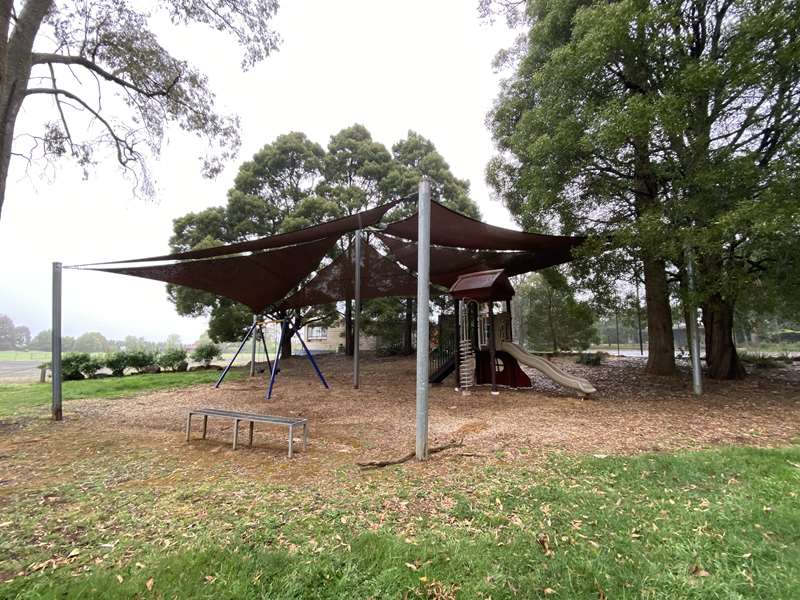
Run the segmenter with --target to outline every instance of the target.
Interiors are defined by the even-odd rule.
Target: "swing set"
[[[313,356],[302,337],[298,329],[291,334],[288,333],[290,326],[288,319],[260,320],[254,315],[253,324],[245,335],[235,354],[222,372],[214,387],[218,389],[249,339],[252,335],[252,345],[250,369],[250,375],[255,376],[256,355],[258,344],[258,339],[260,338],[266,357],[268,367],[270,371],[270,378],[266,398],[270,401],[277,376],[280,371],[279,365],[284,341],[287,337],[296,336],[300,343],[308,360],[309,360],[325,389],[331,389]],[[268,324],[280,324],[280,334],[274,361],[270,361],[269,353],[267,348],[265,331]]]

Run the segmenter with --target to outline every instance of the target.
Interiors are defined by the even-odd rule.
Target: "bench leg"
[[[308,438],[308,424],[304,422],[303,429],[303,448],[304,452],[307,448]]]
[[[203,425],[202,438],[202,439],[206,439],[207,429],[208,415],[204,415]]]
[[[186,441],[189,442],[190,440],[191,425],[192,413],[189,413],[188,415],[186,429]]]
[[[238,441],[239,427],[240,420],[239,419],[235,419],[235,423],[233,437],[233,450],[236,450],[238,445]]]
[[[254,422],[250,420],[249,433],[249,446],[252,447],[253,443],[254,426]]]
[[[288,452],[288,457],[291,459],[293,456],[293,426],[289,424]]]

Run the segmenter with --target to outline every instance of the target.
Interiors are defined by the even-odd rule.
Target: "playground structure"
[[[432,353],[427,343],[417,343],[416,384],[416,455],[419,460],[428,457],[428,391],[431,372],[436,380],[447,363],[464,389],[487,381],[497,393],[497,385],[530,386],[530,381],[518,364],[522,363],[539,370],[557,382],[586,394],[595,391],[591,384],[565,374],[550,363],[529,354],[513,343],[508,316],[508,335],[497,340],[494,302],[505,301],[507,306],[514,291],[507,278],[573,261],[573,251],[586,241],[586,237],[536,234],[496,227],[458,213],[431,200],[431,181],[423,176],[417,193],[352,215],[291,232],[219,246],[148,257],[66,267],[135,276],[194,288],[233,300],[250,308],[253,314],[276,319],[311,306],[353,301],[354,335],[353,388],[359,388],[359,336],[361,300],[388,297],[417,297],[417,340],[429,340],[430,296],[450,292],[459,301],[454,326],[459,326],[461,312],[465,313],[464,336],[458,333]],[[52,379],[53,390],[52,413],[54,420],[62,420],[61,367],[61,262],[53,262]],[[417,211],[403,219],[382,223],[387,214],[402,203],[414,201]],[[454,286],[464,275],[474,283],[488,271],[500,272],[488,285]],[[272,367],[267,398],[271,396],[281,357],[277,355]],[[328,385],[304,343],[300,340],[322,383]],[[693,347],[693,373],[699,381],[699,362]]]
[[[430,383],[441,383],[455,371],[458,388],[466,395],[474,385],[491,384],[492,394],[497,394],[499,385],[514,388],[532,387],[532,382],[519,364],[533,368],[560,385],[575,390],[583,396],[597,392],[594,386],[585,379],[568,374],[544,358],[530,354],[513,341],[511,300],[515,292],[503,269],[497,269],[461,275],[448,291],[455,302],[455,315],[441,315],[439,322],[437,348],[431,352]],[[506,313],[494,314],[495,302],[504,302]]]

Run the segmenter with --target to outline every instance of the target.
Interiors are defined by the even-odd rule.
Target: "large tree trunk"
[[[669,302],[669,293],[664,260],[643,257],[648,333],[648,351],[647,372],[658,375],[672,375],[675,371],[674,348],[671,308]]]
[[[289,328],[281,342],[281,360],[288,359],[292,358],[292,343],[293,329]]]
[[[345,303],[345,317],[344,321],[345,327],[345,354],[348,356],[354,356],[354,340],[353,317],[353,310],[352,301],[348,300]]]
[[[733,326],[734,308],[731,302],[726,301],[720,294],[716,293],[703,303],[702,310],[702,316],[705,332],[707,373],[709,377],[716,379],[742,379],[747,373],[739,360],[733,337]]]
[[[5,198],[6,184],[10,163],[16,118],[25,96],[30,76],[32,47],[42,21],[50,8],[53,0],[28,0],[18,14],[10,38],[9,33],[13,3],[9,0],[2,3],[0,10],[0,216]]]
[[[408,297],[405,301],[405,316],[403,336],[402,353],[404,355],[409,355],[413,353],[412,341],[413,319],[413,299]]]

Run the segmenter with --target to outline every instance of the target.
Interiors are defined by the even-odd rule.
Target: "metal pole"
[[[250,374],[250,378],[255,376],[256,369],[255,365],[256,361],[257,346],[258,336],[258,331],[256,327],[258,322],[258,317],[255,313],[253,316],[253,328],[251,329],[253,338],[252,339],[251,353]]]
[[[279,339],[275,357],[272,366],[269,385],[266,399],[270,401],[276,377],[280,370],[279,367],[279,363],[281,355],[286,326],[286,320],[281,321],[281,326]]]
[[[219,388],[220,385],[232,367],[236,359],[241,352],[251,334],[255,335],[255,330],[258,323],[254,322],[243,339],[240,345],[230,361],[221,374],[214,386],[215,388]]]
[[[461,374],[460,353],[461,344],[460,343],[461,335],[460,322],[461,318],[460,309],[461,301],[457,299],[454,299],[454,314],[455,318],[454,335],[455,340],[454,369],[456,382],[455,391],[460,391]]]
[[[620,356],[620,338],[619,331],[618,308],[616,313],[615,311],[616,331],[616,338],[617,352],[617,356]]]
[[[700,347],[697,323],[697,310],[692,301],[691,295],[694,293],[694,275],[693,254],[691,248],[687,246],[686,251],[686,258],[687,280],[689,294],[688,305],[689,322],[687,325],[691,339],[690,350],[691,348],[691,357],[693,390],[694,394],[698,396],[702,395],[702,375],[700,359]]]
[[[354,266],[355,272],[354,283],[354,304],[353,327],[353,387],[358,390],[360,381],[360,322],[361,300],[361,231],[360,229],[355,232],[355,261]]]
[[[313,355],[308,348],[299,332],[300,331],[295,331],[295,335],[296,335],[301,344],[303,349],[321,381],[326,389],[330,389],[330,387],[316,362],[313,357]]]
[[[62,349],[61,338],[61,321],[62,314],[61,310],[62,298],[62,263],[53,261],[52,268],[52,313],[51,344],[52,390],[52,403],[51,412],[53,420],[59,421],[63,420],[62,403],[62,370],[61,353]]]
[[[416,383],[416,460],[424,460],[428,453],[428,413],[429,359],[429,302],[430,236],[431,186],[428,176],[423,176],[419,184],[418,199],[418,252],[417,275],[417,348]]]
[[[488,340],[490,360],[491,390],[491,395],[499,395],[496,382],[496,350],[495,335],[494,318],[493,303],[490,299],[488,303],[489,333],[489,340]]]

